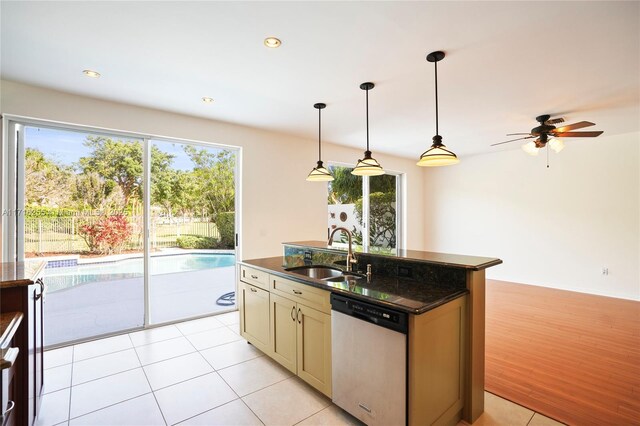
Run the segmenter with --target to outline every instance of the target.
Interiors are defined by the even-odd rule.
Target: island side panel
[[[466,372],[466,395],[462,418],[468,423],[473,423],[484,411],[484,386],[485,364],[485,270],[467,271],[467,287],[470,292],[467,299],[468,319],[467,359]]]

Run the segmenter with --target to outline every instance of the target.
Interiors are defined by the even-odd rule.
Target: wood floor
[[[560,421],[572,425],[640,425],[640,302],[617,299],[492,280],[486,280],[486,369],[485,386],[488,391]]]

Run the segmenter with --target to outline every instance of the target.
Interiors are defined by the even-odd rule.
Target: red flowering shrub
[[[132,233],[132,229],[126,217],[122,215],[114,215],[100,218],[95,224],[85,224],[79,227],[79,232],[89,247],[90,251],[103,254],[111,254],[115,252],[120,252]]]

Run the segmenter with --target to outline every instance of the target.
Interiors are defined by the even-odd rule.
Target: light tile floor
[[[38,426],[69,425],[209,425],[327,425],[336,426],[361,424],[322,395],[244,341],[239,335],[238,311],[220,315],[103,339],[45,352],[45,391]],[[486,393],[486,412],[473,425],[553,426],[559,423],[496,396]]]

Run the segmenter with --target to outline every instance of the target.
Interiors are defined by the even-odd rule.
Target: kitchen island
[[[345,251],[331,247],[320,241],[284,243],[284,256],[240,261],[239,303],[241,312],[241,334],[251,343],[331,398],[331,366],[337,361],[331,357],[332,319],[330,293],[408,314],[407,417],[406,424],[453,424],[461,418],[472,424],[484,411],[484,269],[502,263],[500,259],[415,251],[399,251],[393,256],[370,253],[356,254],[358,272],[370,271],[369,276],[347,275],[341,278],[320,278],[303,274],[312,266],[324,266],[327,271],[339,274],[347,269],[348,257]]]

